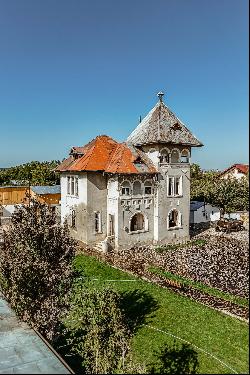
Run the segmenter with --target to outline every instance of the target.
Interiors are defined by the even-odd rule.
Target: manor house
[[[123,143],[119,143],[110,137],[105,135],[98,136],[86,145],[81,147],[72,147],[68,157],[56,169],[61,175],[61,220],[68,222],[74,237],[90,246],[95,246],[106,241],[114,248],[122,248],[142,244],[162,244],[189,240],[190,192],[190,164],[191,148],[203,145],[163,102],[163,93],[158,93],[159,101]]]

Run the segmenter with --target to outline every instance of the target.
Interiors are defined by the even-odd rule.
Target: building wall
[[[83,242],[87,242],[87,187],[87,173],[62,173],[61,176],[61,223],[63,224],[65,219],[69,225],[70,231],[73,237]],[[67,177],[69,176],[78,177],[78,184],[79,196],[72,196],[67,194]],[[75,210],[76,214],[76,228],[72,228],[71,224],[72,210]]]
[[[40,202],[45,203],[49,205],[52,205],[59,204],[59,203],[61,199],[61,193],[55,194],[47,194],[39,195],[35,193],[31,190],[31,197],[33,197],[39,201]]]
[[[202,223],[206,222],[215,221],[219,220],[220,216],[220,209],[217,207],[208,204],[205,205],[205,209],[204,211],[204,206],[201,207],[195,211],[192,211],[192,215],[190,212],[190,222],[191,224]]]
[[[168,243],[181,241],[185,241],[189,239],[189,228],[190,206],[190,165],[188,164],[183,165],[179,164],[174,165],[161,166],[161,173],[159,177],[158,198],[156,203],[158,207],[158,214],[156,218],[156,224],[158,227],[158,236],[154,241],[158,243]],[[169,177],[182,177],[182,195],[174,197],[168,195],[167,189]],[[168,228],[168,214],[173,209],[177,210],[181,216],[182,225],[178,228]]]
[[[29,187],[11,186],[2,186],[4,187],[0,187],[0,204],[5,205],[12,205],[26,203],[28,202],[26,195],[29,191]]]
[[[152,189],[155,190],[154,182],[151,175],[132,175],[124,176],[119,176],[119,180],[118,190],[119,194],[118,201],[118,213],[119,231],[117,237],[117,241],[120,247],[127,247],[135,245],[141,245],[146,244],[153,243],[154,235],[154,194],[150,195],[145,195],[142,190],[142,194],[133,195],[133,189],[131,196],[123,196],[121,192],[123,182],[128,181],[131,185],[131,189],[134,182],[139,180],[142,185],[143,189],[145,181],[150,180],[152,183]],[[140,213],[144,215],[145,221],[145,230],[141,231],[137,231],[131,232],[130,227],[130,223],[132,218],[136,213]],[[153,202],[150,204],[144,203],[146,200],[150,200]],[[142,203],[138,203],[139,200]]]

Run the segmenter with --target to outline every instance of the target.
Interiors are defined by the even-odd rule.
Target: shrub
[[[69,336],[67,340],[72,352],[82,358],[82,366],[87,373],[100,373],[104,374],[122,371],[125,365],[125,358],[129,350],[130,332],[126,323],[126,320],[120,307],[121,303],[121,298],[117,291],[110,289],[104,289],[100,290],[94,289],[86,289],[85,286],[78,285],[74,293],[71,310],[64,322],[66,327],[65,334]]]
[[[30,206],[23,206],[17,209],[12,218],[12,222],[9,230],[5,234],[5,240],[3,245],[0,249],[0,286],[5,296],[20,318],[29,323],[32,327],[37,329],[49,339],[54,338],[59,322],[60,314],[67,308],[67,301],[73,278],[73,270],[71,263],[75,250],[76,242],[70,238],[68,230],[66,226],[62,226],[56,223],[56,217],[51,208],[32,199]]]

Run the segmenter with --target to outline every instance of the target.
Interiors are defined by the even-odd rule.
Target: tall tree
[[[53,211],[45,204],[32,200],[30,207],[26,206],[19,207],[13,215],[11,225],[9,231],[6,231],[4,244],[0,248],[0,272],[1,276],[0,283],[1,288],[5,296],[20,318],[28,322],[33,327],[37,329],[49,339],[54,338],[60,319],[60,315],[64,312],[68,305],[68,298],[73,279],[73,268],[71,264],[74,256],[76,244],[69,235],[68,228],[57,224],[56,217]]]

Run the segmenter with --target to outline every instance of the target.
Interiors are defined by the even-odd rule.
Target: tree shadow
[[[159,305],[157,301],[150,293],[146,292],[136,289],[137,290],[123,292],[121,296],[121,304],[120,306],[124,313],[127,324],[129,328],[133,334],[147,321],[148,324],[148,315],[151,314],[159,308]],[[155,315],[151,315],[151,319],[152,317]]]
[[[83,360],[81,356],[75,353],[72,353],[71,350],[70,346],[68,343],[68,341],[70,337],[69,333],[66,332],[65,328],[66,328],[64,324],[61,324],[58,334],[58,336],[56,340],[54,340],[52,344],[57,353],[62,357],[75,374],[83,374],[85,369],[84,366]]]
[[[198,355],[197,351],[194,350],[190,344],[183,343],[181,346],[177,345],[175,341],[173,346],[164,345],[160,350],[160,351],[155,353],[155,363],[148,366],[148,374],[169,374],[173,375],[178,374],[197,374],[198,368],[199,368]]]

